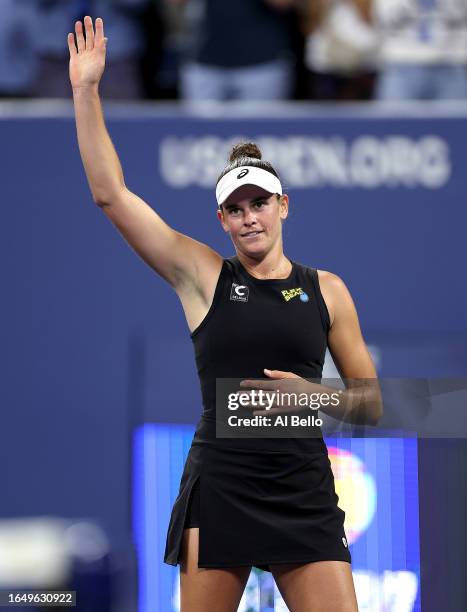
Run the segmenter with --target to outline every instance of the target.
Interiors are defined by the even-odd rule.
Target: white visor
[[[252,188],[243,190],[244,197],[253,198],[256,194],[261,195],[271,195],[276,193],[282,196],[282,187],[279,179],[270,172],[261,168],[250,166],[242,166],[233,169],[223,176],[217,185],[216,190],[216,197],[218,205],[225,204],[232,194],[242,187],[248,186]]]

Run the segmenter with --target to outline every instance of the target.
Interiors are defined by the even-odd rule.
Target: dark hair
[[[242,142],[233,146],[229,156],[229,163],[223,170],[217,180],[217,184],[223,176],[233,169],[243,166],[251,166],[263,169],[271,173],[278,178],[279,178],[278,174],[269,162],[262,160],[262,154],[258,146],[252,142]]]

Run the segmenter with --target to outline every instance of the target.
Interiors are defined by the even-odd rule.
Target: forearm
[[[73,96],[79,149],[94,201],[101,206],[111,205],[112,201],[124,187],[124,178],[121,164],[106,127],[97,85],[86,87],[73,88]]]
[[[359,425],[370,425],[375,426],[381,418],[383,413],[383,405],[381,393],[377,379],[361,381],[361,385],[348,388],[337,392],[338,401],[336,400],[332,402],[326,399],[326,405],[321,405],[319,409],[322,412],[334,418],[344,422]],[[336,389],[319,385],[320,389],[319,393],[327,395],[333,394],[336,398]],[[318,386],[312,383],[314,388]]]

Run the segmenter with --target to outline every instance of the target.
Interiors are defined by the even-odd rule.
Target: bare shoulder
[[[317,270],[320,287],[322,291],[326,289],[326,291],[338,294],[348,291],[347,287],[341,277],[334,273],[327,271],[321,270]]]
[[[325,285],[334,288],[338,285],[343,283],[342,279],[337,275],[329,271],[322,270],[318,269],[317,272],[320,285],[321,289]]]
[[[329,312],[331,327],[334,321],[338,307],[343,308],[350,305],[353,307],[352,299],[349,291],[346,285],[340,276],[331,272],[323,270],[317,270],[320,289]]]

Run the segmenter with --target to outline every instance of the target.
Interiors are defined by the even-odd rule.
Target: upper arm
[[[338,370],[343,379],[376,378],[376,371],[362,334],[355,305],[348,289],[340,277],[328,272],[318,271],[321,290],[329,311],[331,322],[328,338],[328,347]]]
[[[171,228],[144,200],[124,187],[118,196],[110,205],[101,206],[105,213],[133,249],[141,256],[144,261],[177,290],[188,285],[201,290],[203,286],[203,275],[215,275],[222,265],[222,257],[215,251],[206,245],[191,238]]]

